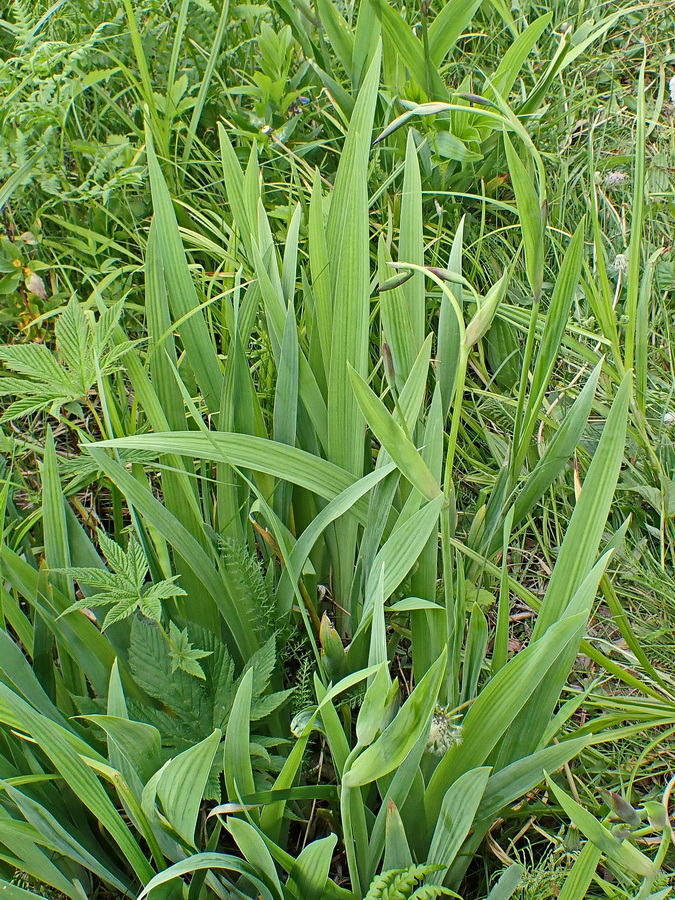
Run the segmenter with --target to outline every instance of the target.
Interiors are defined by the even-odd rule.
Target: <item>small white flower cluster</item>
[[[613,267],[617,272],[624,273],[628,270],[628,260],[626,254],[617,254],[613,263]]]
[[[675,75],[669,80],[669,89],[671,101],[672,104],[675,105]]]
[[[611,172],[607,173],[605,180],[607,187],[614,187],[621,184],[629,178],[629,175],[627,173],[616,171]]]
[[[596,184],[602,185],[609,190],[622,184],[629,179],[629,175],[626,173],[618,171],[612,171],[604,174],[596,170],[595,175],[595,180]]]
[[[427,751],[437,756],[444,756],[452,746],[461,742],[462,736],[462,727],[453,721],[453,716],[449,714],[449,708],[437,706],[433,717],[426,746]]]

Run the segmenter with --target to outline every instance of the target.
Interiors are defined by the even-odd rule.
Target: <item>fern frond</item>
[[[394,869],[382,873],[374,879],[364,900],[410,900],[414,897],[418,900],[430,900],[441,895],[458,896],[448,889],[432,885],[425,886],[415,890],[419,883],[432,874],[440,870],[443,866],[428,864],[411,865],[405,869]],[[419,890],[428,892],[419,894]]]

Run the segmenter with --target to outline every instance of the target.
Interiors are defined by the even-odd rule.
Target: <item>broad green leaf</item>
[[[515,716],[500,746],[496,764],[499,768],[526,754],[534,752],[546,731],[580,647],[582,634],[578,633],[577,640],[561,648],[548,667],[546,678],[541,681],[531,698],[530,703]],[[580,614],[587,621],[601,579],[605,573],[612,552],[605,552],[584,579],[572,598],[562,617],[563,621],[567,617],[577,618]]]
[[[204,317],[188,265],[170,195],[155,153],[151,134],[149,129],[146,134],[148,165],[154,210],[167,291],[174,319],[183,322],[178,328],[189,363],[202,390],[209,410],[218,411],[222,381],[222,374],[215,347]]]
[[[378,245],[379,304],[383,341],[382,353],[389,356],[388,364],[389,370],[393,370],[394,381],[398,388],[402,388],[414,364],[415,358],[414,351],[415,339],[406,298],[400,285],[384,289],[390,260],[389,252],[383,237],[381,235]]]
[[[99,821],[117,843],[140,879],[144,882],[152,876],[152,870],[144,855],[101,784],[81,758],[58,725],[34,711],[26,704],[22,704],[21,728],[31,735],[49,758],[75,794]],[[6,685],[0,683],[0,700],[16,705],[16,697]]]
[[[362,377],[351,367],[349,372],[354,393],[363,414],[375,435],[397,465],[402,474],[429,500],[433,500],[441,494],[441,488],[412,442],[403,429],[395,420],[383,403],[373,392]]]
[[[377,740],[359,755],[351,766],[343,775],[343,784],[347,787],[352,788],[367,784],[380,778],[397,768],[411,751],[423,732],[428,729],[445,672],[446,656],[445,651],[428,671],[401,708],[396,716]]]
[[[109,752],[114,751],[123,756],[127,764],[144,785],[162,764],[160,732],[152,725],[110,715],[91,715],[84,718],[100,726],[108,736]],[[120,767],[111,754],[111,762],[116,768]]]
[[[582,614],[561,621],[552,626],[542,639],[530,645],[514,657],[488,682],[470,708],[462,724],[462,741],[452,746],[439,763],[428,785],[425,796],[425,805],[428,823],[435,821],[440,809],[441,798],[452,783],[464,772],[484,763],[518,714],[526,705],[540,684],[546,680],[549,669],[558,656],[570,645],[577,646],[587,618]]]
[[[356,26],[354,32],[354,43],[350,75],[354,90],[359,87],[377,50],[380,37],[380,26],[372,3],[367,2],[359,4]]]
[[[227,794],[230,801],[236,801],[239,797],[255,792],[255,787],[249,750],[252,690],[254,670],[250,667],[242,677],[235,698],[227,727],[223,751],[223,762]]]
[[[453,399],[458,361],[460,355],[461,331],[456,310],[445,292],[442,292],[437,335],[437,376],[441,394],[443,411],[446,416]],[[448,271],[457,276],[462,276],[463,241],[464,233],[464,216],[457,227],[452,243],[448,266]],[[450,283],[449,288],[461,311],[463,296],[461,283]]]
[[[369,746],[383,727],[383,720],[392,683],[388,673],[388,664],[386,660],[381,663],[376,675],[371,679],[359,711],[356,724],[356,735],[358,744],[364,747]],[[375,664],[378,660],[369,660],[371,665]]]
[[[455,781],[446,792],[441,805],[439,818],[434,830],[427,862],[442,866],[438,876],[440,882],[453,862],[471,828],[485,790],[490,773],[489,767],[479,767],[466,772]]]
[[[4,545],[0,549],[0,562],[4,576],[14,588],[37,612],[45,621],[52,632],[57,636],[72,658],[77,660],[79,665],[100,696],[106,696],[110,674],[116,655],[113,645],[87,617],[79,613],[62,618],[62,614],[70,604],[70,600],[54,587],[47,594],[39,572],[23,558]]]
[[[315,174],[309,206],[308,225],[308,251],[317,330],[325,370],[329,371],[332,345],[332,322],[333,316],[330,268],[324,217],[324,205],[320,174],[318,170]]]
[[[287,888],[300,900],[323,900],[327,880],[334,849],[337,843],[337,835],[331,834],[325,838],[311,842],[299,854],[296,861],[289,874]]]
[[[585,225],[583,219],[572,238],[563,258],[545,319],[539,348],[530,386],[527,407],[528,420],[522,437],[523,447],[518,449],[521,455],[529,447],[535,424],[540,414],[540,407],[556,364],[563,335],[569,318],[570,310],[578,286],[583,258]]]
[[[592,566],[598,550],[613,497],[624,454],[628,413],[632,384],[631,374],[627,373],[623,379],[609,413],[601,437],[586,475],[580,496],[572,514],[537,620],[533,634],[533,640],[538,640],[564,612],[571,598]]]
[[[423,797],[424,784],[420,770],[420,764],[428,743],[429,733],[422,731],[415,745],[403,762],[394,772],[378,781],[378,790],[383,800],[370,836],[368,858],[369,874],[373,876],[378,866],[385,847],[386,835],[386,820],[389,802],[393,802],[400,811],[406,809],[406,817],[413,829],[427,830],[424,820]],[[408,819],[410,812],[410,806],[404,807],[409,797],[421,798],[415,807],[416,815],[412,820]],[[411,834],[411,843],[414,843],[415,834]]]
[[[424,250],[422,208],[422,185],[416,146],[412,129],[407,138],[404,177],[401,198],[400,233],[399,238],[399,262],[413,263],[422,267],[424,263]],[[426,311],[424,275],[418,271],[413,271],[410,278],[402,285],[401,290],[406,300],[410,322],[413,328],[414,342],[410,348],[412,359],[416,357],[424,339],[426,324]],[[409,373],[405,372],[404,377]]]
[[[396,805],[390,799],[387,804],[384,859],[382,865],[382,871],[400,868],[406,868],[412,865],[413,861],[404,826],[401,816]]]
[[[347,23],[336,5],[330,0],[314,0],[322,27],[325,29],[330,45],[346,72],[351,73],[354,48],[354,36]]]
[[[368,151],[374,116],[380,66],[379,52],[373,60],[359,93],[335,179],[327,225],[327,246],[333,290],[332,346],[329,377],[329,459],[356,476],[362,473],[364,448],[360,433],[362,421],[347,375],[348,363],[363,378],[366,374],[368,361],[369,299],[370,264],[367,177]]]
[[[471,612],[464,653],[461,696],[461,703],[467,703],[475,698],[481,670],[484,663],[488,640],[488,627],[486,618],[478,603],[474,603]]]
[[[164,815],[175,830],[190,846],[194,846],[195,830],[204,793],[221,737],[221,733],[217,728],[210,736],[167,762],[153,780],[153,786],[162,805]]]
[[[394,470],[394,463],[389,464],[368,474],[340,493],[326,505],[305,529],[298,539],[286,561],[286,565],[277,594],[284,609],[292,602],[292,591],[288,590],[288,578],[293,584],[300,578],[302,571],[312,549],[328,525],[344,514],[353,510],[357,502]]]
[[[297,739],[286,759],[274,783],[272,793],[279,791],[281,795],[286,789],[291,789],[296,780],[297,775],[300,770],[305,750],[310,737],[310,731],[308,733]],[[277,840],[283,823],[283,817],[285,809],[285,803],[282,796],[278,796],[280,801],[268,804],[261,814],[260,824],[263,831],[273,840]]]
[[[288,310],[279,363],[273,413],[274,429],[273,437],[275,441],[295,446],[297,426],[299,385],[298,378],[299,352],[298,348],[297,331],[294,308],[291,303]],[[275,496],[275,508],[279,511],[285,521],[288,520],[288,508],[290,504],[291,485],[286,481],[277,488]]]
[[[272,886],[269,881],[257,867],[235,856],[219,853],[210,852],[193,854],[186,859],[174,864],[156,875],[147,883],[137,899],[141,900],[153,891],[165,884],[184,875],[207,869],[228,871],[236,873],[237,877],[242,875],[256,886],[266,900],[283,900],[283,895]]]
[[[519,524],[569,462],[587,424],[602,366],[601,361],[592,372],[582,390],[527,479],[514,504],[514,524]]]
[[[245,859],[260,870],[281,894],[282,890],[273,859],[260,832],[249,822],[229,815],[225,825],[232,835]]]
[[[584,846],[566,876],[557,900],[585,900],[587,892],[602,856],[602,850],[589,840]]]
[[[385,0],[369,0],[374,6],[382,27],[383,39],[395,48],[395,52],[400,56],[401,61],[417,84],[427,95],[430,100],[445,100],[448,95],[448,91],[435,65],[427,65],[422,42],[417,38],[401,14]]]
[[[441,66],[447,54],[452,48],[463,31],[469,24],[477,10],[482,4],[482,0],[448,0],[434,20],[429,28],[429,50],[432,64],[436,67]]]
[[[364,608],[361,629],[369,619],[372,609],[372,599],[375,595],[381,574],[383,574],[383,596],[387,600],[398,587],[417,561],[428,540],[437,533],[438,518],[445,500],[442,495],[426,504],[401,525],[395,529],[377,554],[367,580],[364,596]]]
[[[4,680],[18,692],[22,694],[25,699],[42,714],[48,717],[63,727],[70,730],[71,726],[58,709],[52,702],[37,679],[31,666],[19,645],[12,638],[7,630],[0,629],[0,670]]]
[[[0,208],[4,207],[8,203],[16,189],[22,185],[29,177],[34,168],[44,155],[46,151],[44,147],[40,147],[35,154],[20,165],[18,169],[11,174],[5,181],[0,189]]]
[[[426,81],[426,70],[421,43],[407,25],[403,17],[384,0],[369,0],[373,5],[382,25],[384,38],[394,44],[401,60],[417,83],[424,88]]]
[[[244,176],[238,160],[225,128],[222,123],[218,123],[218,130],[224,179],[227,196],[233,218],[243,244],[250,259],[252,258],[252,239],[257,237],[257,227],[255,218],[248,206],[244,188]]]
[[[42,897],[43,895],[22,888],[12,882],[6,881],[4,879],[0,879],[0,894],[7,900],[28,900]]]
[[[112,873],[102,861],[79,843],[61,824],[50,811],[33,799],[5,781],[0,783],[25,818],[36,830],[44,841],[55,848],[56,852],[89,870],[115,889],[123,893],[129,890],[129,886],[124,882],[122,873]]]
[[[61,870],[52,860],[55,850],[36,830],[26,823],[11,818],[5,814],[0,819],[0,844],[5,861],[9,855],[14,858],[23,872],[40,885],[53,888],[61,894],[74,900],[82,900],[82,895]],[[0,896],[4,894],[0,885]]]
[[[466,348],[469,349],[485,335],[491,325],[498,308],[506,293],[510,278],[510,273],[506,272],[490,289],[486,295],[482,304],[466,327],[464,339]]]
[[[565,740],[517,760],[490,776],[476,816],[477,820],[492,821],[502,809],[523,796],[544,780],[545,772],[553,772],[573,759],[593,740],[591,736]]]
[[[221,55],[221,45],[227,29],[231,21],[229,0],[225,0],[221,6],[217,25],[203,75],[201,76],[198,94],[192,109],[192,113],[183,148],[183,163],[187,162],[197,131],[207,98],[213,77],[214,71]]]
[[[539,196],[529,173],[517,154],[506,131],[503,136],[511,179],[516,198],[516,203],[521,227],[528,280],[535,299],[539,299],[541,294],[544,270],[544,226],[543,215]]]
[[[552,20],[553,12],[547,12],[536,19],[522,31],[520,35],[512,42],[494,73],[483,91],[483,95],[489,99],[492,95],[493,90],[497,92],[503,97],[507,99],[513,85],[527,57]]]
[[[502,874],[488,895],[487,900],[509,900],[520,885],[525,869],[521,864],[514,863],[507,868]]]
[[[266,473],[304,487],[329,501],[356,482],[354,477],[340,467],[306,451],[254,436],[233,433],[211,432],[208,436],[187,431],[166,433],[155,435],[136,435],[109,441],[102,441],[90,447],[90,452],[98,447],[125,447],[151,451],[157,454],[168,453],[225,463]],[[354,515],[365,522],[366,504],[362,501],[354,505]]]

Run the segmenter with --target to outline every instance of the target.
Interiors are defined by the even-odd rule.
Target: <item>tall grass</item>
[[[561,896],[666,897],[669,787],[633,794],[608,777],[599,805],[582,773],[645,730],[674,725],[671,676],[651,662],[622,602],[620,567],[641,546],[663,567],[672,547],[668,473],[657,439],[648,332],[660,252],[648,244],[647,137],[653,93],[646,56],[636,79],[636,137],[627,271],[609,271],[606,200],[595,169],[596,145],[554,163],[551,151],[570,103],[556,98],[588,54],[613,60],[622,28],[649,20],[639,7],[584,12],[571,4],[514,15],[502,3],[452,0],[440,9],[401,10],[381,0],[349,11],[329,2],[212,9],[185,2],[170,12],[128,4],[110,27],[75,7],[52,10],[39,27],[20,4],[6,30],[31,63],[9,56],[4,77],[40,59],[42,27],[61,37],[64,65],[15,86],[5,121],[24,116],[49,149],[56,138],[73,151],[22,159],[4,188],[8,242],[33,215],[54,296],[30,316],[27,340],[11,330],[3,347],[4,451],[0,684],[0,878],[11,897],[47,888],[77,900],[96,893],[278,898],[511,897],[528,874],[511,853],[498,880],[487,854],[497,827],[519,834],[526,797],[539,797],[535,817],[569,819],[582,838]],[[26,95],[50,80],[79,93],[46,131]],[[630,518],[625,489],[645,498],[655,511]],[[597,609],[608,610],[616,640],[599,637]],[[125,148],[107,168],[98,158],[103,146]],[[564,165],[580,167],[565,204]],[[581,653],[598,678],[572,673]],[[49,193],[50,177],[71,185],[60,197]],[[87,188],[74,184],[88,160]]]

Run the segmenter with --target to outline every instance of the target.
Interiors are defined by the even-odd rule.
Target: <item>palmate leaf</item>
[[[138,541],[132,538],[126,551],[100,529],[97,537],[106,560],[113,571],[92,567],[70,567],[52,570],[70,576],[82,584],[99,589],[101,592],[72,604],[62,615],[78,610],[95,608],[108,605],[112,605],[105,618],[102,628],[106,629],[115,623],[128,617],[137,610],[149,619],[160,621],[162,614],[161,600],[185,595],[183,588],[176,584],[177,576],[149,584],[145,583],[149,568],[144,552]]]
[[[189,640],[187,627],[181,631],[172,621],[170,625],[171,655],[171,670],[174,674],[178,668],[188,674],[205,681],[205,676],[202,668],[198,661],[210,655],[212,651],[207,651],[194,648]]]
[[[21,394],[27,395],[31,390],[32,383],[23,378],[16,378],[9,376],[5,376],[0,379],[0,396],[7,396]],[[53,396],[58,397],[61,393],[54,387]],[[46,386],[44,391],[41,391],[40,396],[45,396],[46,392]]]
[[[125,596],[118,601],[107,613],[101,629],[105,630],[113,624],[129,617],[139,606],[137,599],[133,597]],[[160,615],[162,609],[158,609],[156,614],[149,616],[155,619]],[[153,608],[147,612],[156,612]]]
[[[56,416],[60,407],[84,398],[97,382],[97,363],[102,374],[107,374],[114,369],[114,365],[137,341],[124,342],[106,353],[123,306],[123,300],[103,313],[97,323],[87,316],[74,295],[55,323],[57,354],[39,342],[0,346],[0,360],[7,369],[26,378],[0,377],[0,396],[16,396],[17,400],[8,407],[0,421],[5,422],[47,409]]]

